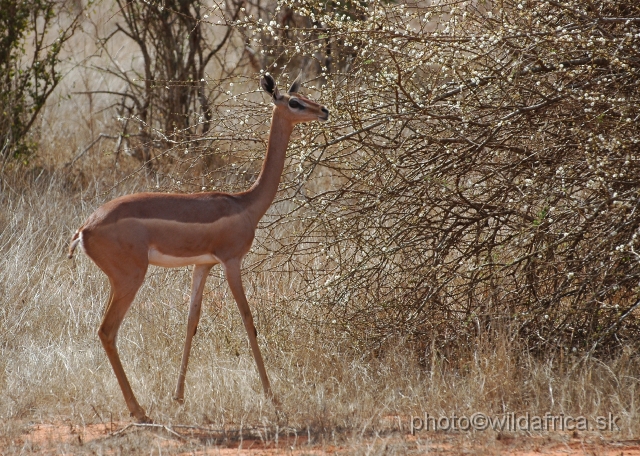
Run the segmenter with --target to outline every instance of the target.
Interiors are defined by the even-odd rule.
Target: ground
[[[28,453],[37,454],[125,454],[140,453],[149,454],[248,455],[397,454],[431,454],[447,455],[470,454],[508,454],[521,456],[538,455],[581,455],[640,456],[640,440],[622,440],[612,435],[608,436],[592,433],[556,433],[533,435],[482,432],[475,435],[456,433],[424,432],[414,436],[405,432],[393,431],[383,434],[346,435],[335,431],[321,434],[286,427],[280,428],[256,427],[248,429],[218,429],[196,426],[166,426],[161,424],[145,425],[117,422],[84,425],[80,423],[55,421],[48,423],[13,423],[20,430],[11,436],[0,437],[0,454]]]

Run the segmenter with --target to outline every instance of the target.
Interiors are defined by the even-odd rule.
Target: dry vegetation
[[[381,454],[419,452],[437,444],[454,453],[479,444],[489,453],[504,450],[492,431],[447,435],[423,432],[414,439],[396,425],[414,415],[529,414],[618,415],[621,432],[579,433],[578,439],[622,440],[637,437],[639,419],[635,391],[640,375],[637,348],[639,189],[640,8],[632,2],[436,2],[432,5],[374,2],[292,2],[245,4],[230,2],[183,10],[178,26],[152,4],[129,4],[134,23],[188,28],[192,15],[203,40],[182,49],[216,53],[202,66],[194,65],[181,78],[169,58],[152,62],[157,80],[150,82],[139,46],[126,37],[126,24],[109,1],[93,5],[70,43],[85,48],[68,56],[66,75],[39,114],[28,140],[39,147],[24,166],[3,153],[0,199],[0,454],[27,452],[181,452],[238,444],[239,439],[283,444],[304,451]],[[109,290],[105,276],[82,253],[70,262],[64,254],[71,234],[98,205],[118,195],[144,190],[186,191],[243,189],[255,178],[265,149],[270,107],[258,88],[258,69],[275,73],[283,86],[303,68],[307,81],[305,92],[327,105],[333,114],[330,124],[303,126],[294,135],[280,197],[262,224],[245,265],[244,281],[270,378],[287,414],[283,422],[263,395],[242,322],[219,269],[214,270],[205,290],[203,315],[193,346],[183,407],[172,402],[187,317],[190,270],[152,268],[120,332],[118,347],[135,393],[151,417],[186,437],[134,428],[117,435],[109,434],[130,421],[118,385],[96,334]],[[36,426],[51,423],[71,426],[69,438],[37,437]],[[552,432],[552,443],[569,442],[573,435]]]
[[[427,365],[421,365],[401,339],[390,343],[378,355],[353,349],[350,337],[315,326],[313,319],[321,317],[321,310],[305,309],[306,316],[296,319],[299,285],[284,280],[277,270],[269,271],[256,253],[247,257],[249,268],[245,276],[270,377],[288,415],[286,424],[278,421],[271,404],[263,396],[242,323],[219,270],[205,289],[206,306],[197,336],[187,381],[186,404],[178,407],[170,398],[177,375],[188,306],[189,270],[153,268],[120,332],[119,346],[134,389],[155,421],[169,425],[196,425],[212,429],[211,434],[184,445],[226,444],[215,431],[226,429],[230,432],[244,430],[247,439],[263,427],[273,434],[277,425],[283,434],[296,432],[303,439],[308,431],[317,444],[366,444],[375,435],[381,436],[376,448],[396,435],[398,414],[406,427],[409,415],[437,415],[518,412],[566,414],[592,416],[617,413],[622,431],[612,434],[617,440],[636,436],[638,417],[635,393],[639,371],[630,350],[608,363],[577,358],[541,360],[521,352],[508,333],[496,339],[478,337],[474,348],[454,361],[434,356]],[[80,433],[84,426],[115,422],[116,430],[129,420],[117,383],[96,334],[109,287],[102,273],[84,256],[69,262],[64,255],[70,231],[82,221],[83,215],[108,197],[95,188],[79,193],[65,188],[63,176],[28,176],[18,181],[4,179],[2,191],[2,237],[0,329],[2,336],[0,347],[0,421],[3,452],[12,453],[24,448],[43,449],[48,443],[32,440],[33,423],[71,423]],[[155,440],[150,435],[109,438],[102,431],[96,441],[83,447],[73,438],[59,442],[52,436],[55,451],[91,451],[134,448],[141,450]],[[494,441],[496,433],[488,431],[458,438]],[[402,442],[397,452],[413,448],[416,442]]]
[[[454,353],[461,345],[474,344],[476,335],[508,326],[529,351],[614,351],[638,337],[636,318],[630,312],[640,304],[637,244],[640,223],[638,105],[640,59],[638,39],[640,9],[628,2],[607,3],[507,2],[501,3],[445,2],[429,7],[378,4],[353,10],[350,17],[328,16],[309,1],[303,14],[308,28],[289,32],[271,47],[286,57],[332,51],[330,62],[323,62],[321,71],[335,73],[322,84],[321,97],[329,96],[337,113],[332,132],[311,132],[298,147],[304,164],[289,189],[301,224],[299,233],[281,241],[285,250],[320,257],[323,268],[300,271],[313,291],[307,296],[337,315],[344,330],[357,334],[367,332],[369,343],[409,334],[424,348],[436,337],[436,349]],[[327,21],[322,32],[308,31],[316,21]]]

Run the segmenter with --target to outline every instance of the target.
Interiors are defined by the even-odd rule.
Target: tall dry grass
[[[251,253],[246,260],[245,282],[272,385],[281,399],[290,429],[328,439],[363,439],[373,434],[397,430],[396,414],[406,423],[410,415],[470,415],[475,412],[583,415],[589,417],[611,413],[620,417],[621,432],[614,435],[627,437],[638,434],[638,408],[635,394],[640,376],[640,366],[634,353],[626,352],[608,363],[576,357],[539,359],[523,354],[506,330],[499,336],[480,335],[473,349],[451,360],[434,352],[422,364],[407,342],[396,339],[374,353],[354,348],[341,331],[313,323],[323,317],[311,307],[300,309],[295,298],[302,285],[291,281],[269,264],[283,260]],[[97,330],[108,294],[108,282],[103,274],[83,253],[68,261],[65,252],[70,235],[101,202],[115,195],[103,194],[105,186],[95,185],[80,192],[69,190],[69,177],[62,173],[10,175],[2,179],[0,227],[0,433],[6,436],[1,446],[18,451],[10,440],[24,430],[15,423],[65,421],[85,424],[129,420],[118,384],[99,341]],[[118,344],[125,369],[140,401],[154,419],[161,423],[205,425],[235,429],[261,425],[280,425],[271,403],[263,395],[240,316],[219,269],[211,273],[204,296],[204,310],[187,376],[185,405],[180,406],[172,401],[187,318],[189,290],[189,268],[165,269],[152,267],[121,329]],[[153,184],[142,178],[117,191],[127,193]],[[489,432],[462,437],[471,439],[495,434]],[[259,230],[257,243],[269,243]]]

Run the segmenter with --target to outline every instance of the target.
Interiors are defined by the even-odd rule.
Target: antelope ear
[[[298,76],[292,84],[288,91],[288,93],[296,93],[300,90],[302,72],[300,72]]]
[[[261,80],[261,86],[263,90],[271,95],[275,98],[278,94],[278,92],[275,81],[269,73],[265,73]]]

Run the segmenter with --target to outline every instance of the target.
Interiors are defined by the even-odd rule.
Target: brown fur
[[[182,402],[184,395],[184,383],[192,341],[200,317],[202,296],[207,274],[215,264],[221,263],[231,290],[240,310],[265,393],[277,403],[272,393],[256,337],[257,333],[241,281],[241,260],[251,247],[257,225],[275,197],[282,172],[289,138],[296,123],[328,119],[328,111],[324,107],[295,93],[279,94],[272,77],[265,75],[262,86],[273,96],[274,108],[267,152],[260,175],[254,185],[247,191],[236,194],[215,193],[175,194],[140,193],[121,197],[108,202],[96,210],[73,236],[69,249],[70,259],[81,238],[85,252],[109,278],[111,291],[108,304],[98,333],[114,370],[130,412],[139,421],[150,421],[137,402],[120,361],[115,342],[119,327],[145,277],[152,253],[160,265],[166,265],[167,256],[193,262],[192,295],[183,357],[174,399]],[[304,109],[289,107],[290,98],[295,98]],[[291,88],[297,88],[297,81]]]

